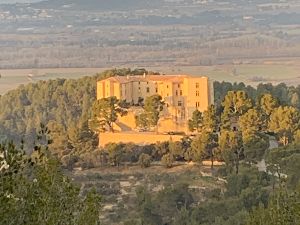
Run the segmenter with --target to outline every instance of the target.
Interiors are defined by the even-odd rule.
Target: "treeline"
[[[26,145],[33,146],[37,127],[42,123],[54,130],[53,135],[59,137],[62,143],[68,143],[69,149],[73,149],[76,142],[81,142],[88,135],[94,135],[87,129],[87,122],[91,115],[92,106],[95,101],[96,93],[96,81],[98,80],[117,75],[123,76],[132,74],[135,75],[147,73],[153,73],[142,69],[131,70],[129,69],[112,69],[91,77],[85,77],[80,79],[74,80],[57,79],[57,80],[42,81],[24,86],[24,85],[0,97],[0,139],[10,139],[20,143],[21,139],[26,140]],[[288,106],[300,107],[299,99],[300,87],[289,87],[284,84],[275,85],[269,84],[261,84],[256,88],[240,83],[214,82],[215,107],[217,112],[217,116],[220,117],[223,110],[222,102],[229,91],[241,90],[245,92],[252,102],[257,103],[263,94],[270,93],[274,98],[278,100],[279,105]]]
[[[228,91],[245,91],[250,98],[255,102],[259,100],[263,94],[271,94],[274,98],[278,99],[280,105],[289,106],[293,106],[299,109],[300,105],[300,85],[296,86],[288,86],[283,83],[277,84],[279,85],[274,85],[270,83],[263,83],[259,84],[256,88],[252,86],[244,84],[243,82],[239,83],[219,82],[214,82],[214,89],[215,105],[220,107],[223,100]]]
[[[106,78],[117,75],[122,76],[129,74],[141,75],[148,71],[141,69],[132,70],[128,69],[112,69],[96,75],[92,77],[86,77],[79,79],[61,79],[45,81],[40,81],[36,83],[32,83],[25,86],[23,85],[16,89],[0,97],[0,140],[7,138],[15,141],[19,143],[23,137],[27,145],[33,145],[34,138],[36,134],[36,130],[41,123],[47,125],[51,122],[51,126],[58,126],[62,129],[64,133],[69,134],[72,129],[76,129],[85,123],[89,118],[92,105],[96,99],[96,84],[97,80]]]

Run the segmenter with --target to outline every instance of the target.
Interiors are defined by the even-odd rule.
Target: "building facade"
[[[141,100],[156,94],[160,95],[165,103],[164,109],[162,113],[161,125],[163,131],[168,131],[169,128],[173,131],[182,131],[186,132],[187,128],[187,122],[192,116],[193,112],[197,109],[203,112],[214,102],[212,85],[208,78],[206,77],[182,75],[145,75],[143,76],[117,76],[102,80],[97,82],[97,99],[105,98],[115,96],[119,99],[125,101],[134,105],[138,104]],[[169,125],[163,125],[164,122]]]

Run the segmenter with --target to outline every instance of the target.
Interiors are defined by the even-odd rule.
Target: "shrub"
[[[69,170],[73,170],[73,169],[75,165],[79,160],[79,157],[75,155],[65,155],[67,156],[63,156],[61,159],[61,162],[63,167]]]
[[[139,163],[143,169],[144,168],[150,167],[151,161],[151,156],[147,154],[143,153],[139,156]]]
[[[172,154],[168,153],[169,154],[166,154],[162,157],[161,162],[166,168],[171,168],[173,166],[174,160],[174,156]]]

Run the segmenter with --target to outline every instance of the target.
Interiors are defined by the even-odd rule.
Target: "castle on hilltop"
[[[214,102],[213,95],[213,89],[212,84],[208,78],[206,77],[183,75],[144,75],[142,76],[117,76],[102,80],[97,82],[97,99],[100,99],[114,96],[121,100],[123,100],[132,105],[138,105],[141,100],[153,95],[160,95],[165,104],[161,116],[158,127],[159,133],[176,132],[188,132],[188,120],[191,119],[193,112],[197,109],[202,112],[206,110]],[[116,124],[119,131],[124,132],[134,130],[136,126],[135,122],[135,118],[139,112],[138,107],[131,107],[127,116],[119,118]]]

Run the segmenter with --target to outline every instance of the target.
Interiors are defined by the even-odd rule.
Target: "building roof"
[[[182,82],[184,78],[190,77],[187,75],[147,75],[145,76],[141,75],[139,76],[116,76],[103,80],[105,81],[109,80],[110,81],[122,83],[135,82],[145,82],[149,81],[166,82],[170,81],[175,82]]]

